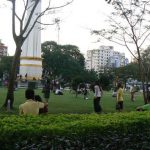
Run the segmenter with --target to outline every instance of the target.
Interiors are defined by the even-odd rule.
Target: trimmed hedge
[[[81,149],[88,150],[130,150],[150,150],[150,112],[131,112],[129,113],[117,113],[100,115],[94,114],[86,115],[72,114],[47,115],[35,116],[30,116],[0,115],[0,149],[3,150],[30,150],[46,150],[50,149],[55,150],[83,150]]]

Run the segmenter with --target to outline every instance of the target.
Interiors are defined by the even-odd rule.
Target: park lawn
[[[93,93],[91,92],[88,96],[88,100],[84,100],[83,97],[83,95],[79,95],[76,99],[75,94],[70,93],[69,91],[65,91],[64,94],[59,96],[52,93],[49,101],[49,113],[53,114],[64,113],[77,113],[81,114],[86,113],[93,113]],[[136,93],[136,100],[135,102],[131,102],[130,97],[130,93],[126,92],[125,91],[124,98],[124,112],[133,111],[137,108],[136,107],[144,104],[143,100],[142,95],[141,93]],[[107,92],[105,91],[101,100],[102,108],[104,113],[109,113],[117,111],[115,109],[116,99],[112,97],[112,92]],[[18,114],[18,109],[19,105],[25,101],[25,97],[24,95],[25,89],[19,89],[13,93],[15,93],[14,111],[12,113]],[[6,88],[0,88],[0,106],[2,106],[4,102],[6,96],[7,90]],[[36,90],[35,89],[35,94],[37,94],[41,96],[43,99],[43,95],[40,89]],[[3,111],[0,112],[3,113]]]

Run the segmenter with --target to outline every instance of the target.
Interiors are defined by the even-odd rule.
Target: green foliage
[[[131,63],[126,66],[117,68],[114,69],[115,76],[116,75],[117,76],[124,81],[125,80],[128,78],[138,79],[139,81],[140,77],[140,74],[136,73],[139,72],[139,67],[137,63]]]
[[[36,89],[37,87],[37,82],[35,81],[29,81],[28,84],[28,88],[32,89]]]
[[[79,84],[84,82],[85,83],[92,83],[97,80],[97,75],[95,71],[91,70],[92,71],[86,70],[84,70],[81,72],[76,76],[72,79],[72,87],[75,91],[76,90]]]
[[[91,83],[95,82],[97,79],[97,73],[93,70],[83,70],[85,71],[81,73],[83,74],[81,74],[83,78],[84,82]]]
[[[79,84],[83,82],[84,81],[83,77],[79,76],[76,76],[72,81],[71,85],[73,90],[77,90]]]
[[[72,81],[70,80],[84,70],[84,57],[80,52],[77,46],[71,45],[59,45],[55,42],[51,41],[50,42],[46,42],[42,44],[42,49],[43,53],[42,58],[43,56],[43,64],[44,74],[46,74],[46,73],[53,77],[55,80],[56,76],[59,77],[61,76],[65,81]]]
[[[107,74],[100,74],[99,77],[100,84],[101,84],[103,89],[105,90],[109,90],[108,91],[111,89],[110,85],[111,81],[109,75]]]
[[[149,82],[150,80],[150,45],[148,48],[143,51],[142,56],[142,61],[145,73],[145,76]],[[147,81],[146,80],[146,82],[147,82]]]
[[[13,56],[3,56],[2,58],[1,56],[0,65],[0,77],[4,76],[3,75],[3,73],[10,73],[12,61],[13,60]]]
[[[0,134],[1,132],[0,141],[1,149],[19,149],[17,150],[24,149],[60,149],[90,149],[113,150],[120,149],[124,150],[129,149],[148,149],[150,145],[149,143],[150,137],[150,127],[149,129],[150,121],[150,112],[131,112],[129,113],[117,113],[101,115],[93,114],[89,115],[87,114],[83,115],[71,114],[69,115],[67,114],[35,116],[16,116],[14,115],[10,116],[4,115],[0,115]]]

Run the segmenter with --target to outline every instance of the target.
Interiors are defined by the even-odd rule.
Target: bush
[[[36,89],[37,87],[37,82],[35,81],[29,81],[28,84],[28,88],[32,89]]]
[[[150,127],[150,112],[133,112],[129,113],[119,113],[100,115],[95,114],[87,115],[80,115],[74,114],[66,115],[60,114],[60,115],[26,116],[19,116],[11,115],[13,116],[0,115],[0,134],[1,132],[0,140],[1,150],[9,150],[10,149],[17,150],[24,149],[22,150],[37,149],[43,150],[52,149],[61,150],[70,149],[68,150],[74,149],[97,150],[95,149],[104,150],[123,150],[130,149],[135,150],[139,149],[144,150],[148,150],[150,146]]]

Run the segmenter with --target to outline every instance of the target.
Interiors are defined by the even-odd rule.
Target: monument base
[[[21,57],[20,64],[20,69],[19,73],[21,77],[21,79],[26,80],[41,80],[42,74],[42,60],[41,58],[31,57]]]
[[[27,81],[23,80],[19,80],[17,83],[17,88],[26,88],[24,89],[28,88],[37,89],[42,89],[43,88],[43,84],[42,84],[41,80],[28,80],[30,81],[26,80]]]

